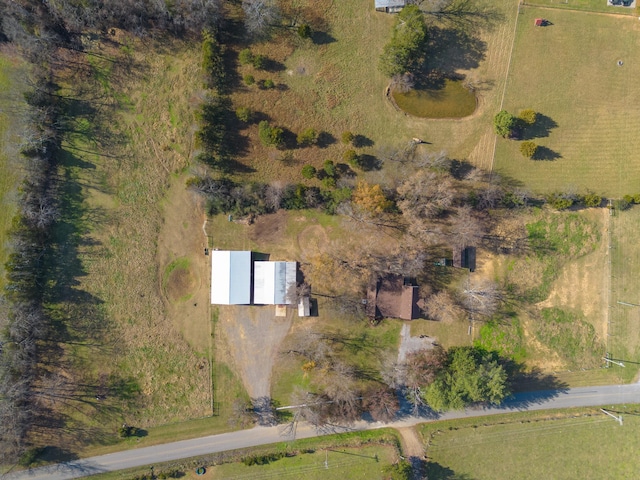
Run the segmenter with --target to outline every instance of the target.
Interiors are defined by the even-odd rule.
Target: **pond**
[[[476,98],[473,92],[464,87],[462,81],[456,80],[446,79],[442,88],[432,89],[411,90],[407,93],[393,92],[393,98],[400,109],[409,114],[417,117],[428,118],[461,118],[470,115],[475,111],[476,105]]]

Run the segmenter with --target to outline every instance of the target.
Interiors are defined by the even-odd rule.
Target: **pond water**
[[[474,93],[464,87],[462,81],[446,79],[442,88],[434,89],[412,90],[406,93],[394,92],[392,94],[396,103],[400,109],[409,114],[417,117],[428,118],[461,118],[470,115],[475,111],[476,105],[476,98]]]

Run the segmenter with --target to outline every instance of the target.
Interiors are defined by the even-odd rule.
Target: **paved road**
[[[67,480],[99,473],[146,465],[217,452],[290,440],[293,438],[281,436],[278,427],[257,427],[252,429],[210,436],[124,451],[106,455],[72,461],[57,465],[3,475],[1,480]],[[525,393],[519,394],[499,407],[472,409],[462,411],[448,412],[439,416],[414,417],[408,416],[391,424],[360,422],[350,428],[341,430],[359,431],[387,427],[406,427],[425,422],[530,410],[537,410],[576,407],[599,406],[640,403],[640,384],[591,387]],[[308,426],[300,426],[296,433],[296,438],[307,438],[336,432],[319,432]]]

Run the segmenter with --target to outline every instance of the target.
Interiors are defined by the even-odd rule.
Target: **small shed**
[[[301,317],[309,317],[310,315],[310,299],[308,296],[304,296],[299,299],[298,306],[298,316]]]
[[[406,0],[375,0],[375,10],[380,12],[391,13],[398,13],[403,9],[406,4]]]
[[[211,304],[234,305],[245,305],[251,303],[251,268],[252,262],[250,251],[223,251],[215,250],[211,252]]]
[[[546,24],[546,20],[541,18],[536,18],[534,22],[534,25],[538,27],[547,25]]]
[[[453,247],[453,266],[460,268],[468,268],[471,272],[475,271],[476,265],[476,247],[470,246],[461,248],[457,247]]]

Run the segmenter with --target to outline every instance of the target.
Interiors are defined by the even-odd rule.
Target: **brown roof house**
[[[389,274],[383,277],[375,275],[372,276],[368,286],[366,311],[369,318],[383,318],[387,317],[408,320],[414,319],[420,317],[420,310],[418,306],[418,286],[412,284],[409,280],[402,276]]]

